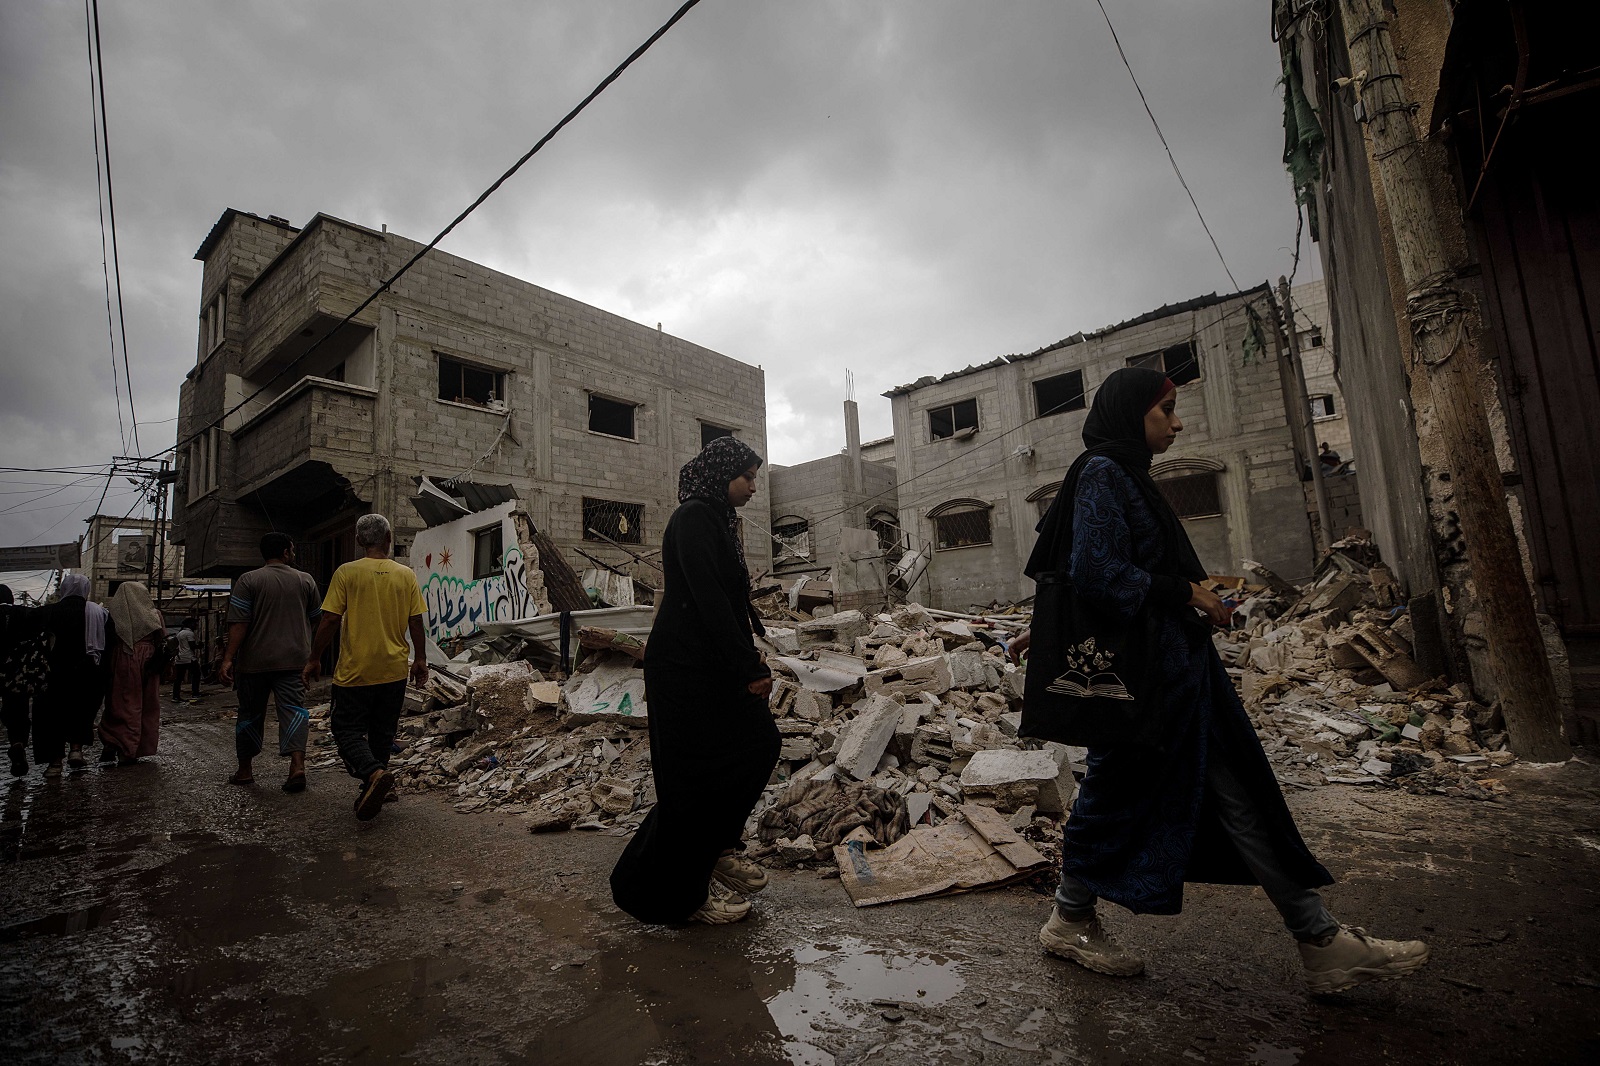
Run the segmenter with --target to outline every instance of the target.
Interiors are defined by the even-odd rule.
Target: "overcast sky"
[[[1093,0],[706,0],[445,242],[446,250],[766,368],[769,459],[787,465],[839,450],[845,370],[855,371],[865,440],[891,433],[887,388],[1115,322],[1172,301],[1232,288],[1167,163]],[[669,15],[679,0],[358,0],[205,3],[198,0],[107,0],[100,13],[129,352],[145,454],[173,444],[178,384],[195,359],[200,266],[191,256],[226,207],[306,221],[319,211],[426,241]],[[103,463],[120,450],[103,284],[82,0],[0,3],[0,466]],[[1288,271],[1295,210],[1281,156],[1281,102],[1266,0],[1106,0],[1133,66],[1241,286]],[[0,545],[73,540],[104,481],[39,495],[73,478],[0,472]],[[122,514],[137,498],[119,481],[103,509]],[[1308,249],[1301,278],[1317,272]]]

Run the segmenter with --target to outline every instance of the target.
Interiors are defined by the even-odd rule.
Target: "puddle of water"
[[[838,945],[817,945],[793,950],[793,983],[766,998],[766,1007],[784,1039],[789,1061],[800,1066],[832,1066],[836,1058],[821,1045],[830,1036],[856,1029],[866,1017],[886,1009],[906,1017],[936,1007],[958,995],[965,985],[954,962],[943,957],[911,955],[871,946],[855,938],[846,938]]]
[[[1260,1064],[1260,1066],[1295,1066],[1300,1062],[1303,1049],[1296,1047],[1285,1048],[1263,1043],[1253,1045],[1247,1062]]]
[[[47,915],[40,918],[7,926],[0,928],[0,942],[11,942],[27,936],[40,935],[65,935],[99,927],[112,921],[117,915],[115,907],[109,903],[101,902],[81,909]]]
[[[446,986],[473,969],[465,960],[449,956],[397,960],[334,976],[325,986],[284,1006],[280,1026],[296,1033],[306,1033],[311,1045],[337,1052],[339,1058],[353,1061],[394,1062],[416,1054],[418,1045],[438,1036],[448,1036],[460,1024],[448,1009]]]

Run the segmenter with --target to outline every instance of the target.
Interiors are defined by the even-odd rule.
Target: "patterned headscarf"
[[[765,461],[745,443],[731,436],[718,437],[706,445],[698,455],[683,466],[680,472],[678,495],[680,503],[693,499],[705,500],[726,514],[729,531],[740,567],[747,570],[736,512],[728,499],[728,484],[752,467],[759,467]]]

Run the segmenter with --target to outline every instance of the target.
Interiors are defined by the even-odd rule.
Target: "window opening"
[[[475,581],[503,573],[503,524],[497,524],[474,533],[474,553],[473,576]]]
[[[951,438],[965,431],[975,432],[979,428],[977,399],[968,399],[950,405],[928,409],[930,440],[939,440]]]
[[[504,398],[504,373],[473,366],[441,355],[439,359],[439,385],[438,398],[446,401],[484,406],[495,400]]]
[[[591,393],[589,397],[588,429],[593,432],[629,439],[636,439],[635,416],[636,405],[608,399]]]
[[[732,429],[701,422],[701,447],[703,448],[708,445],[714,440],[723,437],[731,437],[736,435]]]
[[[1309,400],[1311,414],[1314,419],[1318,419],[1335,417],[1336,413],[1333,396],[1329,394],[1312,395]]]
[[[1082,409],[1086,406],[1082,370],[1075,371],[1035,381],[1033,385],[1036,404],[1036,414],[1040,417]]]
[[[1198,350],[1193,341],[1186,341],[1159,351],[1129,358],[1125,365],[1132,367],[1144,367],[1161,371],[1176,385],[1181,386],[1199,379],[1201,374]]]
[[[1217,475],[1212,471],[1157,480],[1157,486],[1180,519],[1219,517],[1222,513],[1219,495]]]
[[[787,515],[773,524],[772,535],[778,546],[779,550],[774,560],[775,564],[791,561],[808,560],[812,558],[811,542],[808,520]]]
[[[991,509],[985,506],[973,505],[964,505],[943,511],[933,517],[935,529],[935,549],[942,550],[992,544]]]

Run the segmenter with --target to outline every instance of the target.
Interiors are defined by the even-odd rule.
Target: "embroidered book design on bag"
[[[1095,638],[1091,637],[1075,646],[1066,649],[1064,657],[1068,670],[1052,682],[1046,689],[1052,693],[1081,698],[1097,697],[1132,701],[1133,697],[1118,675],[1112,670],[1115,654],[1097,649]]]

